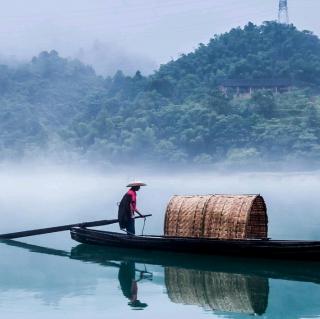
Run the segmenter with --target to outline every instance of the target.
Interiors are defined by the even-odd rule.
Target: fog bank
[[[274,238],[319,239],[320,219],[318,201],[318,190],[320,186],[320,172],[312,173],[232,173],[218,174],[213,172],[189,173],[151,174],[145,171],[136,172],[133,168],[105,171],[101,171],[86,169],[73,169],[61,167],[41,167],[25,170],[21,167],[2,168],[0,172],[1,231],[16,231],[30,228],[51,226],[67,223],[104,219],[114,219],[117,215],[117,204],[127,190],[125,186],[131,179],[143,179],[148,185],[138,193],[138,205],[143,214],[152,213],[152,217],[147,220],[146,233],[162,234],[165,208],[171,196],[177,194],[253,194],[260,193],[265,199],[267,204],[269,217],[269,236]],[[142,222],[138,220],[136,228],[140,229]],[[112,229],[118,230],[118,226],[114,225]]]

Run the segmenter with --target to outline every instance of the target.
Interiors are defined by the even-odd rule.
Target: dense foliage
[[[163,163],[191,163],[206,164],[223,161],[238,163],[250,163],[258,160],[271,161],[307,160],[316,162],[320,157],[320,100],[317,95],[320,82],[320,40],[309,32],[298,31],[295,27],[269,22],[258,27],[250,23],[245,27],[234,29],[227,33],[215,37],[206,45],[200,44],[196,51],[162,66],[152,76],[144,77],[139,71],[131,78],[118,71],[113,78],[103,78],[96,75],[93,69],[76,60],[62,59],[56,51],[43,52],[29,63],[14,68],[0,65],[0,147],[2,159],[17,159],[40,156],[76,156],[81,159],[108,162],[126,163],[144,161]],[[218,85],[225,79],[285,79],[294,80],[298,87],[280,95],[268,90],[257,90],[251,95],[241,95],[223,94]]]

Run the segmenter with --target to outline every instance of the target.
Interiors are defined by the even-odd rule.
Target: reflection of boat
[[[263,277],[254,275],[237,273],[234,268],[233,272],[216,271],[217,267],[223,269],[223,263],[226,267],[228,259],[221,260],[214,258],[206,258],[199,260],[198,264],[190,262],[190,255],[188,255],[189,259],[189,263],[185,263],[187,259],[176,258],[171,254],[162,253],[158,254],[158,259],[153,260],[153,256],[147,253],[135,255],[139,251],[116,249],[106,250],[99,248],[93,252],[90,246],[86,245],[80,245],[72,249],[71,258],[80,258],[87,261],[103,263],[107,260],[126,260],[126,262],[122,261],[123,265],[128,265],[133,264],[133,259],[138,263],[153,263],[165,265],[165,283],[169,297],[172,302],[200,306],[208,310],[254,314],[263,314],[267,308],[269,288],[267,276]],[[206,267],[211,270],[202,270],[201,267]],[[189,268],[181,268],[181,263]],[[252,266],[248,270],[253,270]]]
[[[320,241],[262,240],[256,240],[252,239],[248,240],[229,240],[205,238],[178,237],[162,236],[133,236],[112,232],[82,228],[71,228],[71,238],[82,243],[109,246],[150,250],[160,250],[190,253],[217,255],[224,255],[281,259],[316,260],[320,260]]]
[[[23,248],[38,253],[65,257],[86,262],[99,264],[108,267],[119,268],[118,275],[119,285],[123,294],[128,300],[128,305],[136,309],[143,309],[147,307],[146,303],[139,301],[138,294],[138,282],[144,279],[150,279],[150,273],[142,270],[141,263],[160,264],[166,265],[164,271],[164,280],[169,299],[173,302],[203,306],[207,310],[256,314],[261,314],[265,312],[267,306],[269,289],[268,278],[248,274],[234,273],[234,270],[218,271],[216,267],[222,267],[227,264],[227,260],[221,260],[214,258],[200,258],[197,263],[187,262],[186,255],[180,255],[177,259],[171,254],[162,253],[158,254],[158,260],[153,258],[154,256],[147,253],[134,255],[140,251],[117,249],[104,250],[101,246],[94,249],[88,245],[79,245],[72,249],[70,253],[60,250],[51,249],[23,243],[8,241],[7,244]]]
[[[77,259],[88,262],[97,263],[104,265],[111,261],[133,261],[140,264],[159,265],[166,267],[176,267],[180,268],[219,272],[267,278],[289,280],[294,281],[311,282],[320,284],[320,264],[317,262],[289,261],[281,260],[269,260],[259,259],[235,258],[220,256],[207,256],[184,254],[178,254],[171,252],[152,251],[148,252],[141,250],[118,248],[111,247],[107,249],[97,246],[93,247],[85,244],[80,244],[72,249],[70,258]]]
[[[8,289],[4,282],[11,277],[10,290],[15,283],[14,289],[34,291],[46,301],[51,300],[54,292],[55,301],[67,296],[74,295],[93,294],[98,284],[105,283],[104,298],[108,298],[109,284],[114,282],[118,275],[120,287],[126,298],[130,297],[125,287],[131,287],[128,283],[132,282],[132,263],[135,263],[137,280],[144,267],[140,264],[149,264],[148,269],[154,272],[153,285],[160,285],[165,284],[169,299],[173,302],[198,305],[208,309],[214,309],[225,312],[220,317],[239,318],[239,314],[225,313],[229,311],[252,313],[262,313],[268,299],[268,278],[285,280],[272,280],[270,287],[270,296],[265,317],[282,318],[284,313],[289,317],[294,319],[319,316],[320,308],[318,300],[320,285],[316,285],[309,282],[320,284],[319,262],[310,262],[237,258],[218,256],[205,256],[156,251],[147,251],[117,248],[108,248],[82,244],[75,247],[69,252],[13,241],[6,241],[5,244],[32,252],[32,254],[20,254],[13,251],[14,255],[20,256],[24,255],[38,264],[39,268],[30,267],[20,274],[17,281],[17,274],[21,269],[21,263],[7,263],[8,267],[1,267],[2,280],[0,287],[0,292],[7,293]],[[151,301],[159,295],[147,296],[144,287],[138,283],[142,302],[149,302],[148,310],[154,310],[160,303]],[[124,275],[122,286],[120,282],[120,267],[131,263],[131,268]],[[52,267],[53,269],[49,276],[38,276],[45,267]],[[152,265],[161,265],[165,267],[163,279],[161,267]],[[164,298],[160,298],[161,302],[161,307],[166,305]],[[152,291],[150,285],[147,291],[159,292],[159,288]],[[123,302],[128,303],[130,300],[123,298]],[[246,300],[241,299],[238,292],[243,296]],[[138,308],[144,306],[140,304]]]
[[[268,302],[269,286],[268,279],[254,276],[247,276],[239,274],[233,274],[221,272],[203,271],[177,268],[173,267],[165,267],[165,281],[169,297],[172,302],[200,306],[208,310],[212,310],[224,312],[232,312],[254,314],[263,314],[266,310]]]
[[[171,252],[151,251],[146,252],[142,250],[109,247],[107,251],[104,247],[81,244],[75,247],[69,252],[11,240],[1,242],[9,245],[25,249],[31,252],[36,253],[65,257],[84,262],[99,264],[103,266],[120,267],[115,261],[133,262],[142,264],[159,265],[166,267],[177,267],[181,268],[249,275],[257,276],[265,278],[280,279],[291,281],[311,282],[320,284],[320,264],[317,262],[313,262],[274,260],[235,258],[220,256],[207,256],[184,254],[178,254]]]

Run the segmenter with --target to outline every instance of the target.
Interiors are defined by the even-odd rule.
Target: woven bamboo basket
[[[266,310],[268,302],[269,288],[268,278],[264,278],[231,273],[215,272],[185,269],[170,267],[165,267],[165,282],[168,295],[171,301],[175,303],[200,306],[206,310],[212,310],[224,312],[228,312],[252,314],[263,314]]]
[[[165,215],[164,232],[165,236],[171,236],[205,238],[236,239],[264,239],[268,237],[268,220],[266,206],[263,197],[259,195],[199,195],[197,196],[173,196],[168,204]]]

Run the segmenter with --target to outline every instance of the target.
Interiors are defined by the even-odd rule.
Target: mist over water
[[[2,167],[0,171],[1,232],[15,231],[32,228],[103,219],[112,219],[117,217],[117,204],[128,189],[124,186],[132,179],[142,179],[149,185],[138,192],[138,206],[142,213],[154,215],[146,223],[145,233],[162,234],[165,209],[172,195],[203,194],[261,194],[265,199],[267,205],[269,218],[269,237],[276,239],[319,239],[320,219],[318,202],[320,185],[320,172],[278,173],[263,173],[259,172],[241,173],[217,173],[213,171],[152,173],[148,171],[133,172],[134,168],[122,168],[102,171],[88,168],[74,168],[59,166],[29,167],[18,166]],[[106,227],[118,231],[118,225]],[[137,221],[138,232],[143,222]]]

